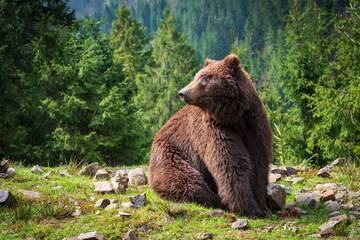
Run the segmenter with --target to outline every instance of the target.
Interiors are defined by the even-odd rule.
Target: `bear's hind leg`
[[[162,198],[177,202],[194,202],[209,207],[221,208],[221,202],[217,194],[213,192],[204,180],[200,172],[191,166],[188,162],[184,160],[177,154],[161,154],[157,159],[153,159],[150,163],[150,184],[154,191],[158,193]]]

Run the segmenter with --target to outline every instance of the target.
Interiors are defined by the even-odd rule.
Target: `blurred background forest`
[[[267,108],[274,134],[274,162],[280,164],[297,164],[303,162],[316,165],[321,165],[338,157],[345,157],[356,163],[360,164],[360,0],[354,0],[208,0],[74,0],[70,1],[56,0],[0,0],[0,157],[5,157],[28,164],[33,163],[53,165],[74,161],[91,162],[95,161],[111,164],[126,164],[147,162],[152,138],[168,118],[183,105],[177,96],[177,91],[189,82],[200,68],[205,57],[220,59],[231,52],[238,54],[244,67],[251,75],[261,97]]]

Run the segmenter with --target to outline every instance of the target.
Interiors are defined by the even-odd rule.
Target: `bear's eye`
[[[200,83],[204,88],[208,83],[210,78],[207,76],[203,76],[201,79]]]

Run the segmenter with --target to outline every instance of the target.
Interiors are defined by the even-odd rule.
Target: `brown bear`
[[[253,85],[249,75],[240,65],[238,56],[231,54],[222,60],[216,61],[207,59],[204,66],[195,76],[194,80],[179,92],[180,98],[188,104],[169,119],[156,136],[152,146],[149,172],[150,174],[150,185],[162,198],[178,202],[195,202],[211,207],[220,207],[238,214],[253,217],[260,217],[265,216],[268,210],[266,203],[269,165],[272,159],[272,134],[264,107]]]

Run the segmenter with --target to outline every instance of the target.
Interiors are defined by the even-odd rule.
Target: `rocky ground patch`
[[[1,161],[0,168],[0,239],[146,239],[300,239],[335,238],[360,239],[360,170],[356,167],[348,164],[342,159],[338,159],[322,169],[316,169],[300,166],[272,166],[269,176],[270,184],[268,188],[269,201],[276,211],[263,219],[251,219],[237,216],[219,209],[209,209],[193,204],[176,204],[159,199],[148,186],[147,167],[125,167],[111,168],[95,163],[84,166],[80,169],[75,166],[66,166],[51,168],[41,166],[25,167],[13,164],[6,160]]]

